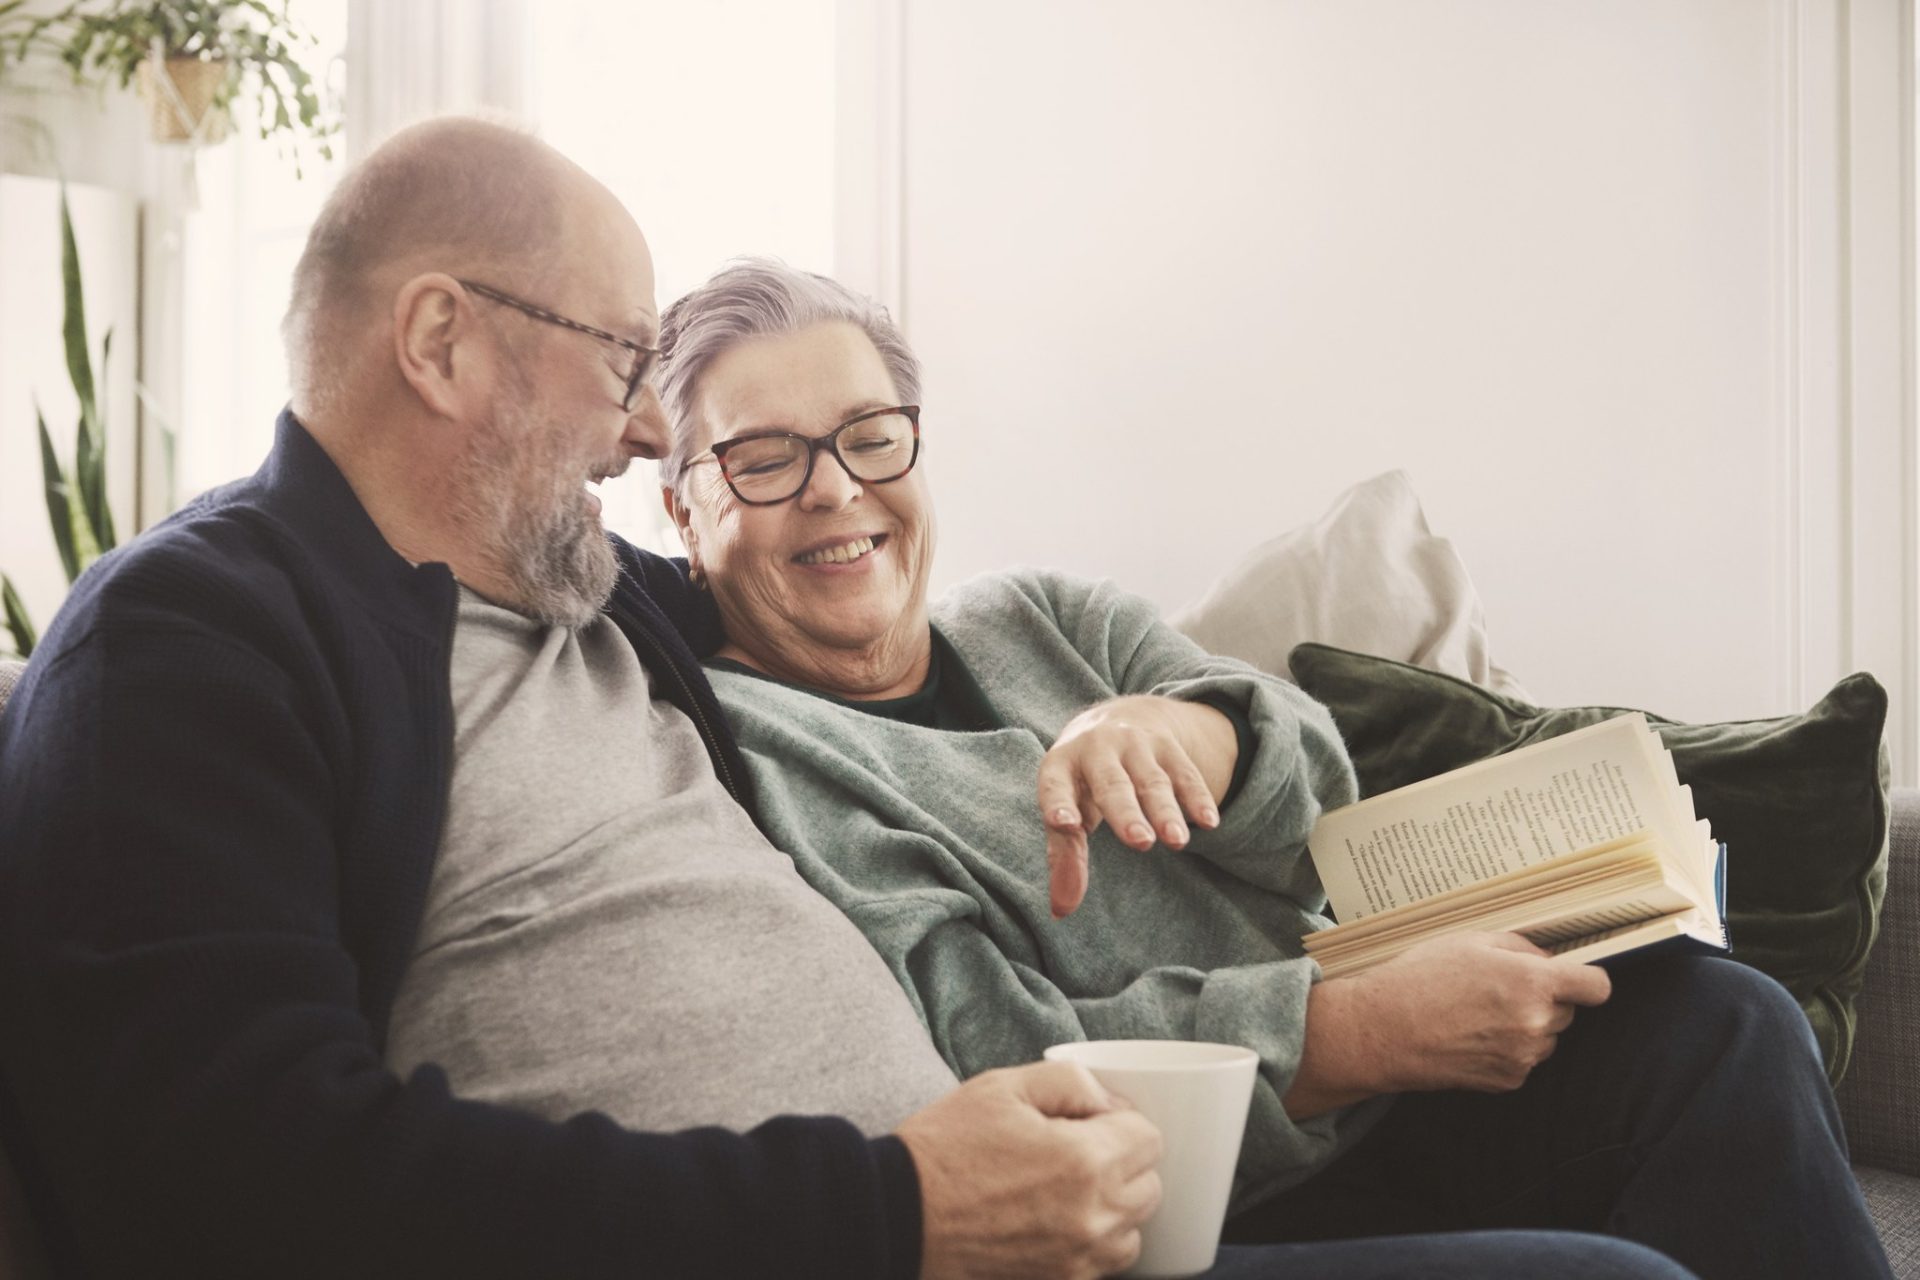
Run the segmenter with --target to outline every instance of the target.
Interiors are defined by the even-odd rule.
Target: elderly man
[[[0,738],[3,1064],[17,1148],[55,1250],[94,1274],[372,1275],[909,1274],[924,1252],[928,1275],[1016,1250],[1083,1273],[1121,1261],[1155,1196],[1153,1131],[1073,1072],[1032,1070],[957,1091],[898,990],[858,933],[803,884],[736,805],[741,766],[689,646],[704,626],[678,568],[605,538],[590,485],[664,449],[666,428],[648,378],[657,314],[646,242],[610,193],[540,143],[492,125],[448,120],[407,131],[343,181],[312,232],[287,321],[294,398],[261,473],[198,502],[90,576],[74,594],[10,706]],[[383,1058],[469,1064],[463,1027],[490,1027],[496,1097],[460,1097],[437,1066],[395,1075]],[[744,1135],[688,1128],[705,1121],[748,1127],[788,1112],[849,1113],[858,1121],[776,1119]]]
[[[1128,1262],[1158,1194],[1154,1130],[1075,1067],[1039,1066],[990,1074],[956,1088],[880,960],[751,825],[740,759],[694,657],[718,639],[682,568],[604,536],[591,486],[667,446],[650,374],[657,324],[651,264],[641,232],[607,190],[542,144],[491,124],[442,120],[400,134],[342,181],[310,235],[286,324],[294,396],[258,474],[200,499],[81,582],[0,722],[0,1121],[58,1261],[94,1276],[1091,1276]],[[1384,1275],[1422,1254],[1385,1242],[1228,1252],[1220,1274]],[[1608,1244],[1580,1275],[1677,1275],[1655,1257]],[[1452,1243],[1424,1274],[1484,1273],[1475,1244]],[[1519,1238],[1498,1242],[1508,1264],[1558,1257]]]

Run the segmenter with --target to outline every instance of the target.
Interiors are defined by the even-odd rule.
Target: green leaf
[[[70,583],[78,577],[81,567],[74,539],[74,526],[70,485],[56,453],[42,413],[36,403],[35,408],[41,447],[46,502],[50,524],[63,567]]]
[[[75,479],[84,515],[93,542],[100,552],[111,550],[116,546],[115,530],[108,497],[106,470],[106,443],[103,423],[97,421],[90,427],[83,417],[77,436]],[[109,328],[103,340],[100,373],[103,385],[106,381],[113,333]]]
[[[75,513],[75,550],[81,569],[100,553],[115,546],[114,528],[108,502],[105,472],[105,430],[100,416],[93,369],[88,354],[83,293],[83,277],[64,184],[61,193],[62,239],[62,270],[65,301],[64,334],[70,378],[82,411],[77,429],[73,487],[80,503]],[[103,336],[100,374],[104,380],[111,349],[112,329]]]
[[[177,503],[177,466],[175,433],[163,423],[159,425],[161,449],[160,480],[162,509],[171,511]]]
[[[0,573],[0,608],[4,613],[4,619],[16,655],[23,659],[29,658],[37,643],[37,635],[27,611],[12,582],[4,573]]]
[[[177,473],[176,454],[176,433],[145,385],[136,380],[135,392],[146,414],[148,431],[157,442],[159,460],[154,481],[157,486],[157,503],[162,510],[171,511],[176,505]]]
[[[61,223],[62,245],[61,263],[64,293],[63,335],[70,379],[79,402],[83,419],[90,427],[97,423],[94,382],[89,357],[80,267],[66,190],[63,182],[61,189]]]
[[[90,530],[93,526],[91,508],[94,500],[97,448],[92,434],[83,418],[76,427],[73,469],[69,477],[71,484],[70,497],[79,503],[77,515],[86,522]]]

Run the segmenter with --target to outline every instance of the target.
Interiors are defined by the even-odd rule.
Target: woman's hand
[[[1283,1104],[1296,1120],[1379,1093],[1455,1089],[1501,1092],[1518,1088],[1538,1064],[1550,1056],[1579,1007],[1602,1005],[1612,993],[1609,975],[1598,966],[1555,958],[1517,934],[1469,932],[1428,939],[1388,962],[1357,975],[1319,982],[1309,997],[1305,1041],[1299,1066]]]
[[[1088,837],[1105,820],[1127,846],[1145,852],[1158,839],[1174,850],[1184,848],[1190,836],[1185,818],[1206,829],[1219,825],[1219,809],[1237,762],[1238,744],[1232,721],[1213,706],[1160,696],[1138,695],[1115,698],[1089,708],[1068,723],[1040,765],[1037,798],[1047,831],[1051,908],[1056,919],[1071,913],[1084,898],[1088,881]]]

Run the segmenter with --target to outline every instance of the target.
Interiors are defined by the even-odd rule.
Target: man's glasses
[[[661,353],[656,349],[647,347],[607,331],[571,319],[530,303],[487,285],[459,278],[458,283],[467,290],[517,310],[535,319],[571,330],[617,345],[633,354],[633,363],[626,379],[624,395],[620,403],[623,411],[630,411],[641,387]]]
[[[902,478],[915,466],[919,447],[918,405],[874,409],[850,419],[826,435],[814,438],[791,432],[762,432],[735,437],[718,443],[689,461],[688,467],[710,460],[717,462],[728,485],[743,504],[768,505],[789,500],[807,488],[819,452],[830,452],[853,479],[869,484],[882,484]]]

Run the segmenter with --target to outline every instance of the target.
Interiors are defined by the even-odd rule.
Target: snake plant
[[[53,537],[70,585],[89,564],[116,545],[116,532],[106,493],[106,436],[87,337],[80,262],[64,185],[61,192],[61,265],[64,293],[62,330],[68,375],[80,407],[74,454],[70,466],[59,457],[37,399],[34,406],[40,445],[46,505]],[[23,658],[31,654],[37,639],[35,628],[11,580],[0,572],[0,608],[14,653]],[[110,328],[101,341],[99,365],[100,383],[103,387],[111,354],[112,334]]]

